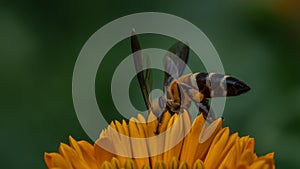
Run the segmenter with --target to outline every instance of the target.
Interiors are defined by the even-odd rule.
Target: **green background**
[[[72,78],[73,68],[77,57],[83,45],[90,36],[101,27],[107,23],[122,16],[138,12],[152,11],[170,13],[186,19],[200,28],[212,42],[221,57],[226,73],[241,79],[251,86],[252,90],[247,94],[227,99],[224,115],[225,119],[224,126],[230,126],[232,132],[237,132],[241,135],[249,135],[256,139],[256,152],[260,155],[275,151],[277,168],[300,168],[299,158],[300,146],[300,81],[299,77],[300,69],[300,8],[290,0],[267,1],[263,3],[258,1],[246,1],[240,2],[235,0],[223,1],[174,1],[170,2],[150,1],[145,2],[135,1],[84,1],[80,2],[66,1],[7,1],[0,1],[0,76],[1,96],[0,104],[1,108],[0,129],[1,133],[0,148],[1,168],[46,168],[43,159],[43,153],[57,151],[60,142],[67,142],[69,134],[79,140],[84,139],[90,141],[78,122],[72,101]],[[107,113],[108,120],[119,117],[110,101],[109,88],[112,72],[122,58],[130,54],[129,40],[126,39],[113,47],[98,72],[96,87],[97,98],[102,111]],[[166,49],[173,43],[173,39],[156,35],[145,35],[140,38],[144,47],[155,47]],[[135,80],[130,88],[132,99],[141,97]],[[194,60],[192,55],[190,65],[195,72],[204,70],[202,64]],[[134,104],[142,109],[142,103],[137,99],[133,99]]]

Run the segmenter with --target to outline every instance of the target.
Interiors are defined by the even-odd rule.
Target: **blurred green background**
[[[57,151],[60,142],[68,142],[69,134],[79,140],[84,139],[90,141],[78,122],[72,101],[72,78],[73,68],[77,57],[82,47],[86,41],[94,32],[107,23],[122,16],[138,12],[153,11],[169,13],[184,18],[199,27],[208,37],[212,41],[220,56],[226,72],[239,78],[248,83],[252,89],[248,94],[228,99],[224,114],[226,126],[230,126],[232,132],[237,132],[241,135],[249,135],[256,139],[256,152],[260,155],[275,151],[277,168],[300,168],[299,158],[300,146],[300,75],[300,4],[298,0],[248,1],[241,2],[236,0],[222,1],[213,0],[209,1],[174,1],[170,2],[154,1],[84,1],[80,2],[70,1],[15,1],[1,0],[0,5],[0,62],[1,110],[0,129],[1,133],[0,148],[1,168],[46,168],[43,159],[43,153]],[[110,59],[105,59],[105,63],[99,70],[96,84],[97,99],[109,118],[116,117],[117,113],[110,103],[109,88],[112,72],[122,58],[130,54],[129,40],[125,39],[113,48],[107,55],[115,55],[115,62]],[[172,43],[172,39],[155,35],[144,35],[142,39],[143,47],[156,47],[167,49]],[[189,64],[196,71],[204,70],[201,63]],[[140,96],[136,83],[133,82],[131,92],[135,95]],[[141,107],[142,103],[137,102],[137,107]]]

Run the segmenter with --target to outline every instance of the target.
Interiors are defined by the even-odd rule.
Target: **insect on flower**
[[[189,55],[189,46],[179,41],[170,47],[168,51],[175,55],[166,54],[164,58],[164,66],[165,70],[164,77],[164,87],[163,89],[164,95],[153,101],[149,102],[149,91],[151,91],[152,85],[151,74],[151,70],[149,69],[142,70],[143,60],[141,53],[137,51],[141,50],[141,48],[137,36],[133,30],[131,38],[131,47],[134,59],[135,67],[137,72],[137,76],[144,100],[146,106],[149,112],[153,112],[157,117],[159,119],[161,119],[163,113],[168,111],[172,114],[182,112],[183,109],[188,109],[193,101],[198,108],[200,113],[203,113],[203,117],[209,122],[215,121],[215,116],[209,105],[209,100],[207,98],[233,96],[237,96],[250,90],[250,87],[243,82],[231,76],[214,73],[200,72],[183,75],[184,70],[188,61]]]

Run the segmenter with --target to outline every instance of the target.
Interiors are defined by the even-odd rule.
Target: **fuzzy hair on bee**
[[[199,108],[199,113],[203,113],[203,116],[206,120],[211,121],[215,120],[214,113],[209,105],[209,98],[220,97],[237,96],[250,90],[250,88],[247,84],[236,78],[226,75],[219,74],[211,72],[200,72],[183,75],[184,70],[188,61],[189,55],[189,46],[179,41],[170,47],[168,51],[176,56],[176,58],[167,53],[164,59],[164,67],[165,71],[164,76],[164,87],[163,89],[164,95],[155,100],[149,101],[149,93],[151,90],[152,82],[150,78],[151,71],[148,69],[138,72],[137,75],[139,83],[146,107],[147,107],[149,112],[153,112],[159,120],[164,112],[168,111],[172,114],[182,112],[183,109],[189,109],[193,102]],[[134,59],[135,67],[137,71],[141,68],[143,62],[141,53],[137,52],[141,49],[137,36],[133,30],[131,38],[131,47]],[[173,76],[168,73],[167,72],[171,72]]]

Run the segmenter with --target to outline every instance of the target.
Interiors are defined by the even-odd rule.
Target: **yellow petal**
[[[129,145],[124,145],[123,146],[124,142],[122,142],[120,134],[115,123],[113,122],[111,122],[107,129],[107,137],[105,137],[109,140],[107,142],[103,142],[107,144],[102,144],[105,149],[110,150],[111,150],[112,153],[118,155],[122,155],[127,152],[126,149]],[[99,145],[101,145],[101,142],[96,143]]]
[[[137,168],[142,168],[143,165],[149,163],[149,158],[136,158],[139,157],[147,156],[149,155],[147,146],[145,138],[145,133],[144,129],[137,119],[131,118],[129,122],[129,131],[131,139],[131,143],[132,147],[133,156],[135,159],[136,164]]]
[[[69,138],[70,146],[62,143],[59,148],[59,153],[45,153],[44,158],[48,168],[57,169],[61,168],[72,169],[86,169],[90,168],[113,169],[118,169],[122,168],[129,169],[151,169],[167,169],[185,169],[189,168],[198,169],[202,169],[206,168],[213,169],[217,168],[228,169],[275,169],[274,160],[274,153],[270,153],[259,157],[254,153],[254,139],[247,136],[239,138],[238,133],[229,135],[229,128],[222,128],[222,120],[218,119],[208,126],[205,126],[205,122],[202,114],[196,118],[192,126],[190,116],[186,110],[182,113],[171,116],[167,111],[163,116],[164,117],[159,125],[154,115],[150,113],[146,122],[145,118],[140,114],[135,118],[131,118],[128,124],[123,120],[122,124],[117,121],[112,122],[107,129],[102,130],[99,138],[93,146],[85,141],[77,141],[70,136]],[[162,134],[163,131],[165,135],[155,135],[158,133]],[[159,154],[163,149],[164,153]],[[112,152],[118,153],[115,156]],[[127,153],[126,157],[121,156]],[[168,146],[173,145],[173,147]]]
[[[248,168],[251,169],[272,169],[272,166],[267,164],[265,161],[261,160],[255,162]]]
[[[159,125],[159,130],[158,128],[160,134],[161,133],[165,131],[166,131],[167,128],[170,120],[172,116],[171,115],[168,111],[164,113],[163,113],[161,121]]]
[[[151,162],[151,164],[155,164],[157,160],[162,160],[162,154],[160,154],[158,153],[164,145],[164,140],[159,140],[159,136],[157,137],[155,137],[158,129],[158,121],[155,115],[151,112],[150,113],[148,116],[147,131],[147,138],[149,138],[149,141],[147,142],[148,146],[149,154]],[[160,138],[162,138],[161,135]]]
[[[146,136],[147,136],[147,131],[148,131],[146,123],[146,121],[143,115],[139,114],[138,113],[137,118],[139,122],[143,128],[143,130]]]
[[[127,136],[131,136],[129,134],[129,129],[127,124],[125,120],[122,120],[122,125],[124,130],[124,134]]]
[[[79,141],[78,144],[79,148],[80,147],[83,157],[83,158],[89,166],[91,168],[97,168],[97,164],[96,159],[94,155],[94,147],[89,143],[85,141]]]
[[[44,156],[45,161],[48,168],[56,168],[54,167],[65,169],[70,169],[72,168],[69,162],[66,161],[60,154],[56,153],[45,153]]]
[[[254,138],[249,138],[249,139],[245,147],[245,149],[249,149],[253,151],[251,152],[254,152],[254,148],[255,144]]]
[[[121,167],[120,161],[116,158],[114,156],[111,161],[111,163],[114,169],[120,169]]]
[[[158,123],[158,121],[155,115],[151,112],[150,113],[148,116],[147,125],[147,137],[151,137],[156,135],[156,131],[158,128],[157,129]]]
[[[113,129],[116,130],[116,127],[114,122],[112,121],[109,126]]]
[[[235,134],[230,135],[228,140],[221,154],[219,155],[217,160],[216,161],[216,166],[219,166],[227,155],[228,155],[229,151],[236,145],[234,144],[238,144],[238,133],[233,133]]]
[[[107,131],[108,130],[104,129],[100,132],[99,138],[106,137],[107,137]]]
[[[127,169],[136,169],[137,168],[136,165],[132,159],[129,159],[125,161],[124,168]]]
[[[238,169],[249,169],[249,167],[248,166],[244,164],[240,164],[240,165],[235,168]]]
[[[103,138],[99,138],[94,145],[94,152],[97,163],[99,168],[100,168],[102,163],[105,161],[110,161],[114,155],[110,152],[107,151],[100,146],[102,145],[106,145],[107,147],[112,146],[110,147],[114,152],[114,148],[113,145],[110,141],[110,139],[106,137],[101,137]]]
[[[111,163],[107,161],[104,161],[102,165],[101,164],[101,169],[114,169]]]
[[[131,146],[129,135],[126,132],[126,128],[125,130],[123,126],[120,122],[116,121],[115,122],[116,129],[117,131],[120,139],[118,143],[115,143],[120,145],[119,148],[120,149],[116,149],[117,153],[117,156],[119,160],[121,165],[125,165],[124,164],[127,159],[132,157]],[[123,155],[125,155],[128,157],[120,156]],[[122,154],[120,155],[118,155],[118,154]],[[124,122],[126,123],[125,120]],[[126,127],[127,129],[127,126]]]
[[[199,159],[197,159],[194,164],[193,167],[193,169],[205,169],[205,167],[203,161]]]
[[[256,163],[261,164],[263,161],[264,165],[261,165],[265,168],[275,168],[274,161],[274,153],[270,153],[264,156],[262,156],[255,160],[256,161],[252,164],[254,164],[255,167],[255,164],[254,163]]]
[[[239,139],[241,151],[245,150],[246,149],[251,149],[253,153],[254,149],[254,139],[249,137],[250,136],[245,136]]]
[[[183,133],[185,137],[189,132],[190,132],[192,123],[191,121],[191,117],[189,113],[188,113],[185,109],[181,115],[182,115],[181,119],[182,118],[184,129],[184,133]]]
[[[83,157],[80,147],[78,145],[76,140],[70,136],[69,137],[69,142],[71,146],[77,153],[82,160],[83,158]]]
[[[204,127],[201,132],[199,140],[200,143],[204,143],[207,140],[213,136],[215,135],[212,135],[216,132],[214,131],[220,131],[218,130],[221,123],[222,123],[222,119],[220,118],[218,119],[213,122],[208,126],[204,126]]]
[[[180,158],[180,160],[187,161],[187,164],[188,162],[189,166],[193,166],[192,165],[196,159],[195,158],[196,152],[197,154],[197,149],[194,147],[197,147],[199,143],[198,142],[199,137],[202,129],[204,125],[204,119],[202,115],[202,113],[199,117],[198,115],[196,119],[195,119],[193,124],[191,130],[184,140],[183,146]]]
[[[165,163],[162,161],[157,161],[155,164],[155,165],[154,169],[166,169],[167,168]]]
[[[179,169],[189,169],[189,165],[184,161],[183,160],[180,164]]]
[[[180,152],[182,145],[182,143],[183,141],[179,139],[184,137],[183,122],[183,116],[182,114],[176,115],[176,114],[172,116],[168,125],[168,130],[166,131],[165,148],[166,152],[164,153],[163,160],[166,161],[170,161],[173,156],[177,156],[177,158],[180,154]],[[173,146],[175,147],[170,147]]]
[[[72,168],[79,169],[87,169],[88,167],[88,166],[83,159],[80,158],[80,157],[74,149],[63,143],[62,142],[59,148],[59,151],[60,153],[66,160],[67,161],[74,167]]]
[[[238,141],[230,150],[229,152],[223,160],[222,158],[222,162],[219,168],[229,168],[227,169],[235,168],[238,160],[240,149],[239,151],[239,146]]]
[[[179,167],[179,162],[177,158],[178,157],[174,157],[170,160],[169,165],[169,169],[178,169]]]
[[[244,165],[249,166],[253,163],[254,159],[253,153],[252,150],[248,149],[242,153],[239,162],[240,160],[240,163]]]
[[[219,157],[224,149],[228,140],[229,136],[229,129],[227,128],[223,128],[216,136],[213,141],[211,145],[205,160],[204,163],[207,168],[212,169],[217,168],[218,166],[218,161],[221,160]]]
[[[132,154],[131,143],[129,137],[130,136],[129,131],[128,125],[127,125],[125,120],[123,120],[122,123],[122,128],[124,133],[121,133],[125,135],[125,136],[129,136],[127,137],[123,137],[124,139],[120,140],[125,143],[123,144],[129,145],[131,146],[126,147],[127,152],[129,152],[126,154]]]
[[[204,127],[203,131],[201,131],[199,139],[199,143],[196,149],[196,153],[194,158],[197,159],[202,159],[200,160],[204,161],[204,157],[205,157],[210,147],[211,143],[214,139],[215,137],[220,131],[222,127],[222,121],[223,120],[219,119],[215,121],[211,124],[211,125],[206,128],[207,127],[203,126]],[[206,134],[207,133],[209,134]]]
[[[149,165],[150,164],[146,164],[141,168],[144,169],[151,169]]]

